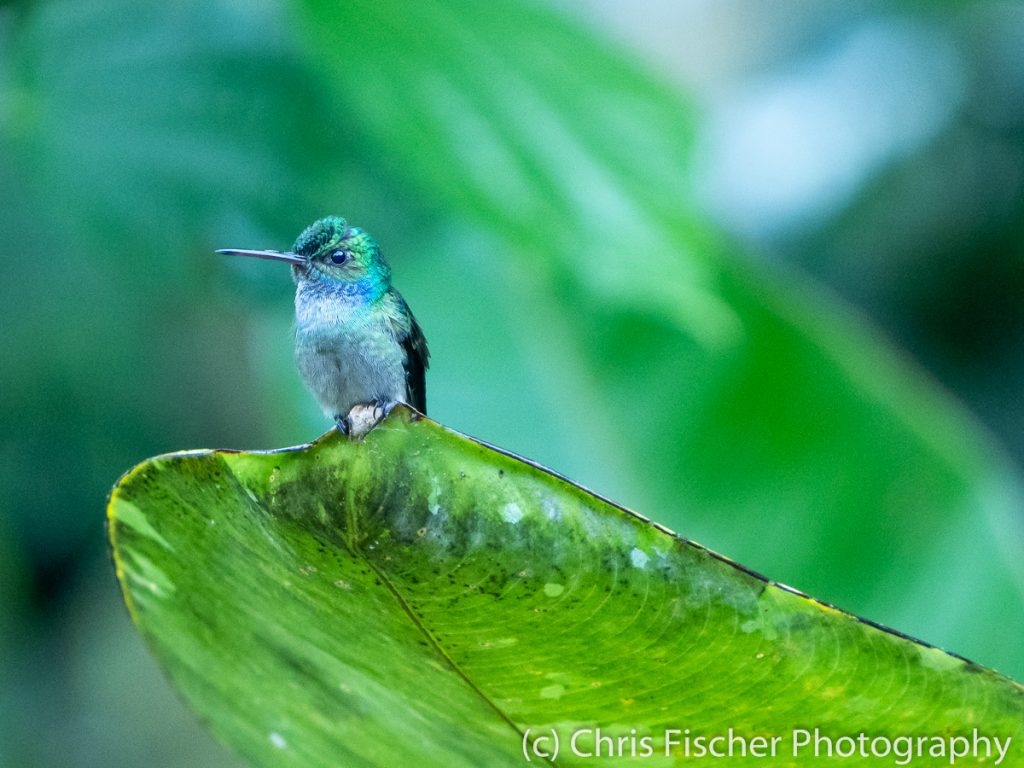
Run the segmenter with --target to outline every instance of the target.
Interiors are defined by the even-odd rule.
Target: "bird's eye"
[[[330,260],[337,265],[343,264],[348,258],[349,254],[347,250],[337,250],[332,252],[330,256]]]

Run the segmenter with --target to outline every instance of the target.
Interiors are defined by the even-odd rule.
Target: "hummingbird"
[[[301,377],[323,410],[343,434],[354,434],[354,407],[367,406],[372,412],[371,428],[399,401],[410,405],[422,413],[426,412],[425,374],[429,358],[428,344],[421,328],[403,297],[391,284],[391,272],[375,239],[366,231],[335,215],[316,220],[297,237],[290,251],[222,249],[215,253],[279,261],[290,264],[295,288],[295,358]]]

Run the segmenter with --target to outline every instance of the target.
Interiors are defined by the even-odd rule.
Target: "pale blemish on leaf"
[[[273,746],[278,749],[285,749],[287,746],[287,742],[282,735],[276,732],[272,732],[268,735],[268,739]]]
[[[516,524],[523,518],[524,513],[521,507],[516,502],[508,502],[502,509],[502,518],[507,522],[511,524]]]
[[[918,651],[922,666],[934,670],[941,671],[955,669],[964,665],[964,661],[945,652],[936,648],[924,646],[918,646]]]
[[[633,548],[630,552],[630,560],[633,566],[641,569],[645,568],[647,563],[650,559],[649,555],[639,548]]]
[[[436,476],[431,476],[430,489],[428,496],[428,508],[432,516],[435,516],[441,512],[441,507],[439,502],[440,494],[440,487]]]
[[[744,633],[752,633],[761,632],[766,640],[776,640],[778,637],[778,631],[775,625],[765,616],[758,614],[753,618],[743,622],[740,625],[740,630]]]
[[[548,496],[542,496],[540,500],[541,509],[542,509],[547,519],[553,521],[560,519],[560,510],[556,501]]]
[[[558,684],[547,686],[541,689],[540,696],[543,699],[559,699],[565,692],[565,686]]]

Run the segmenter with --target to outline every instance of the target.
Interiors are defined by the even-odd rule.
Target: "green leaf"
[[[779,735],[788,750],[792,728],[818,728],[834,737],[866,733],[880,736],[982,734],[1024,740],[1024,688],[984,668],[850,616],[762,578],[642,517],[609,503],[539,466],[453,433],[400,407],[361,443],[330,433],[312,446],[264,453],[209,451],[179,453],[147,461],[126,475],[112,492],[108,516],[117,569],[133,618],[175,683],[214,733],[258,766],[523,765],[522,735],[558,732],[565,745],[575,729],[600,727],[608,735],[659,735],[668,728],[690,728],[694,734]],[[694,763],[678,754],[653,764]],[[564,752],[560,764],[592,764]],[[617,759],[593,764],[649,764],[643,760]],[[798,764],[821,764],[808,751]]]

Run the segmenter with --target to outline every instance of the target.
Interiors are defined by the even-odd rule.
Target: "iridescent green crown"
[[[306,228],[298,237],[293,246],[292,251],[307,258],[329,247],[340,244],[345,237],[349,229],[346,219],[336,216],[329,216],[318,220]]]

